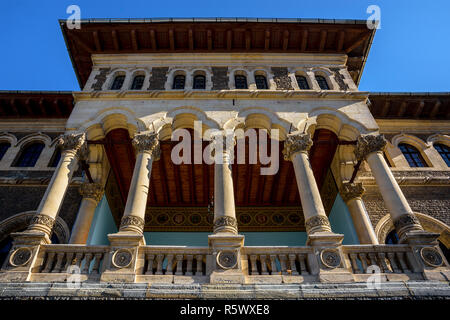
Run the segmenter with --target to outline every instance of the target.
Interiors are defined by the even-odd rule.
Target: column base
[[[244,244],[244,236],[230,233],[224,233],[212,234],[208,236],[208,240],[209,246],[212,250],[212,255],[211,262],[208,267],[207,274],[210,274],[210,283],[245,283],[245,276],[243,272],[243,262],[241,256],[241,249]]]
[[[332,232],[317,232],[312,234],[308,234],[306,245],[309,246],[329,247],[332,246],[336,247],[341,245],[344,238],[344,234],[336,234]]]

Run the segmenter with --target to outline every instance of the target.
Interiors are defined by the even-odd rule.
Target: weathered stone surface
[[[96,91],[102,90],[102,87],[104,83],[106,80],[107,76],[111,69],[112,68],[101,68],[99,69],[100,73],[95,76],[95,81],[92,85],[91,88]]]
[[[276,84],[277,88],[277,90],[293,90],[292,83],[290,78],[288,74],[288,69],[285,67],[272,67],[271,69],[274,75],[274,77],[273,78]]]
[[[151,75],[148,90],[165,90],[165,84],[167,80],[167,75],[168,67],[153,67]]]
[[[213,72],[212,79],[213,85],[212,90],[229,90],[229,84],[228,86],[229,81],[228,76],[228,67],[212,67],[212,74]]]

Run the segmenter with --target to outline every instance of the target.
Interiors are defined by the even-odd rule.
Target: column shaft
[[[354,224],[359,241],[362,244],[379,244],[374,230],[365,207],[361,199],[355,198],[348,201],[347,204],[350,213]]]

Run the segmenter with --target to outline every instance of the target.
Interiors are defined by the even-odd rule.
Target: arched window
[[[21,153],[16,161],[14,166],[17,167],[33,167],[36,163],[44,147],[44,143],[32,143],[25,147]]]
[[[448,146],[441,144],[434,144],[434,147],[439,153],[448,166],[450,166],[450,149]],[[1,152],[0,154],[0,160],[1,158]]]
[[[394,229],[387,235],[385,240],[385,244],[398,244],[399,240],[399,238],[397,234],[395,229]]]
[[[266,78],[264,75],[255,75],[255,80],[257,88],[258,89],[268,89],[268,86]]]
[[[185,76],[183,75],[178,75],[174,77],[173,85],[173,89],[184,89],[185,85]]]
[[[414,147],[408,144],[403,143],[398,145],[399,148],[402,152],[411,167],[427,167],[426,163],[418,150]]]
[[[122,88],[125,78],[125,76],[123,75],[119,75],[115,77],[111,87],[111,90],[120,90]]]
[[[1,160],[11,145],[9,145],[11,144],[7,142],[4,142],[0,143],[0,160]]]
[[[315,76],[317,82],[319,86],[322,90],[328,90],[330,89],[326,80],[325,77],[318,75]]]
[[[248,89],[247,80],[246,76],[242,75],[235,75],[235,88],[238,89]]]
[[[135,76],[132,83],[131,90],[140,90],[142,89],[145,77],[144,75],[139,75]]]
[[[59,163],[61,156],[61,148],[57,148],[54,153],[52,157],[48,166],[51,167],[57,167]]]
[[[297,75],[296,77],[297,83],[300,89],[305,90],[306,90],[310,89],[309,85],[305,76],[303,76]]]
[[[206,87],[206,77],[203,75],[196,75],[195,77],[194,75],[193,89],[205,89]]]

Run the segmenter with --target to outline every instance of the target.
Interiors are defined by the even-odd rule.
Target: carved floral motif
[[[70,133],[59,136],[57,142],[58,145],[61,146],[62,150],[72,150],[78,152],[82,150],[82,149],[86,149],[86,137],[85,133]]]
[[[138,153],[147,152],[151,154],[154,159],[155,160],[159,160],[160,156],[160,146],[157,134],[152,132],[150,133],[142,133],[136,134],[132,141],[132,144],[135,149]]]
[[[318,215],[320,216],[316,216],[312,217],[305,222],[306,232],[309,234],[311,230],[315,228],[320,227],[329,231],[331,230],[331,227],[328,219],[326,216]]]
[[[295,133],[287,136],[284,146],[285,146],[283,152],[285,160],[291,160],[294,155],[299,152],[308,152],[311,147],[313,143],[312,139],[311,139],[309,134]]]
[[[91,198],[95,200],[97,202],[99,202],[103,196],[104,192],[104,191],[103,187],[99,184],[95,183],[84,183],[79,187],[79,192],[83,197],[87,198]]]
[[[364,193],[365,189],[363,188],[362,183],[344,183],[341,190],[340,191],[341,196],[344,201],[347,202],[353,199],[361,198]]]
[[[354,152],[356,157],[358,161],[364,160],[370,153],[381,151],[385,149],[387,142],[383,135],[368,135],[362,136],[362,135],[358,137],[356,148]]]
[[[142,218],[135,216],[130,215],[128,216],[124,216],[121,221],[120,228],[121,229],[125,228],[128,226],[133,226],[137,227],[142,230],[143,230],[145,223],[145,222]]]

